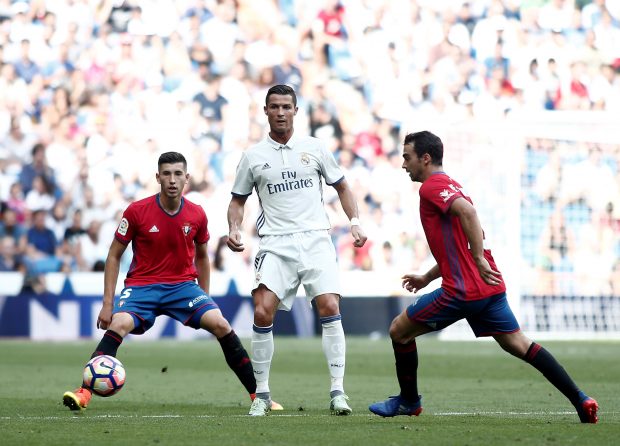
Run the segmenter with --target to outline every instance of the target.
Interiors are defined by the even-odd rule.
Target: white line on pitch
[[[135,415],[108,414],[104,415],[62,416],[0,416],[0,420],[79,420],[117,418],[130,418],[143,419],[166,418],[176,419],[185,418],[247,418],[247,415],[225,415],[221,416],[213,415],[184,415],[172,414],[150,415]],[[558,416],[575,414],[575,411],[540,411],[526,412],[504,411],[476,411],[474,412],[445,412],[425,413],[426,416],[440,416],[444,417],[453,416]],[[331,417],[331,415],[325,414],[273,414],[268,417]],[[349,416],[356,416],[375,417],[370,413],[357,413]],[[606,415],[615,415],[619,413],[614,411],[612,412],[605,412]]]

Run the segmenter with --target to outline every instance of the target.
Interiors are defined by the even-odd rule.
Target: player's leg
[[[568,398],[575,408],[582,423],[595,423],[599,420],[597,414],[598,408],[598,404],[594,399],[589,397],[582,391],[577,386],[561,364],[555,359],[553,355],[540,345],[532,341],[520,330],[513,333],[501,334],[495,335],[494,338],[503,349],[509,353],[527,362],[541,372],[546,379]]]
[[[272,359],[274,352],[273,323],[279,303],[276,294],[261,283],[253,292],[254,312],[254,319],[251,346],[251,358],[254,376],[256,380],[256,397],[250,410],[250,415],[257,416],[266,414],[271,408],[271,397],[269,385],[269,377]]]
[[[299,260],[299,274],[306,293],[307,298],[315,301],[322,328],[322,345],[330,376],[330,410],[333,415],[349,415],[352,411],[347,402],[348,398],[344,391],[344,378],[346,362],[346,342],[339,305],[340,299],[340,285],[336,252],[330,236],[327,231],[312,231],[297,235],[296,241],[302,254]]]
[[[400,415],[418,416],[422,412],[421,397],[418,392],[417,381],[418,356],[415,338],[423,334],[433,331],[429,326],[409,318],[407,308],[392,321],[389,332],[395,359],[396,372],[400,390],[399,394],[391,397],[386,400],[375,403],[368,407],[371,412],[384,417],[389,417]]]
[[[470,305],[481,305],[480,310],[475,314],[467,318],[476,336],[492,336],[505,351],[529,363],[538,370],[563,394],[569,399],[576,409],[581,421],[585,423],[597,423],[597,402],[581,392],[566,371],[549,352],[538,344],[532,341],[521,331],[518,323],[508,303],[505,292],[482,301],[474,302]]]
[[[113,315],[110,325],[92,354],[91,359],[97,356],[103,355],[107,355],[115,357],[118,349],[126,335],[134,329],[134,319],[129,313],[117,313]],[[65,392],[63,396],[63,404],[71,410],[81,410],[87,407],[93,394],[88,389],[82,386],[71,392]]]
[[[261,238],[259,249],[254,262],[255,281],[252,293],[254,305],[254,319],[250,354],[257,385],[256,397],[250,409],[250,415],[255,416],[265,415],[269,410],[281,410],[283,407],[271,400],[269,384],[269,376],[274,350],[273,323],[278,308],[290,311],[299,285],[296,256],[300,253],[295,245],[294,236],[284,236],[266,236]]]
[[[346,343],[344,331],[342,325],[339,303],[340,296],[332,293],[318,295],[315,300],[322,328],[322,346],[326,359],[331,380],[330,389],[330,409],[333,415],[349,415],[352,411],[347,402],[348,398],[344,391],[344,378],[346,362]]]
[[[450,305],[441,288],[422,296],[413,304],[409,306],[392,321],[389,331],[395,358],[396,373],[400,389],[399,394],[369,406],[370,411],[381,416],[388,417],[399,415],[418,415],[422,412],[421,397],[418,392],[417,372],[418,368],[418,358],[416,338],[427,333],[444,328],[462,317],[461,313],[460,302],[456,301],[454,305]]]
[[[217,339],[222,349],[227,364],[236,375],[253,400],[256,392],[256,381],[254,376],[250,359],[239,338],[221,312],[218,308],[214,308],[205,312],[200,319],[200,327],[212,333]]]

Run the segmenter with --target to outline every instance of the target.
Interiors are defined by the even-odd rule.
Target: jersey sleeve
[[[136,214],[133,206],[130,205],[124,212],[115,233],[115,238],[121,243],[125,245],[129,244],[133,238],[136,232],[138,223],[137,224]]]
[[[208,220],[205,212],[203,208],[199,207],[200,216],[194,241],[197,244],[202,244],[207,243],[210,239],[210,234],[208,230]]]
[[[339,182],[344,178],[344,174],[338,165],[333,155],[327,148],[324,143],[320,143],[321,163],[321,172],[327,184],[331,186]]]
[[[254,184],[254,180],[249,160],[246,153],[244,153],[241,158],[237,167],[235,179],[232,190],[233,195],[247,196],[251,194]]]
[[[423,185],[427,187],[420,188],[420,197],[435,206],[444,214],[448,212],[453,201],[457,198],[461,197],[465,198],[464,195],[458,186],[452,183],[443,181],[441,182],[434,182]]]

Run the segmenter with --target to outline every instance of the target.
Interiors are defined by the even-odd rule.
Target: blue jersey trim
[[[326,183],[330,186],[334,186],[338,184],[344,180],[346,178],[343,176],[335,182],[333,183]]]
[[[321,324],[325,324],[337,321],[340,321],[342,318],[340,314],[336,315],[324,317],[321,317],[320,320]]]
[[[266,334],[271,332],[273,328],[273,324],[267,327],[259,327],[254,324],[253,325],[253,331],[257,333]]]
[[[455,241],[452,225],[452,217],[448,215],[441,218],[441,230],[443,235],[446,254],[452,275],[459,294],[456,298],[464,298],[465,285]]]
[[[155,197],[156,201],[156,202],[159,207],[166,215],[170,217],[174,217],[179,214],[182,210],[184,206],[184,201],[185,203],[184,197],[181,197],[181,201],[180,206],[177,212],[173,214],[169,214],[162,206],[160,200],[160,193],[157,193]]]

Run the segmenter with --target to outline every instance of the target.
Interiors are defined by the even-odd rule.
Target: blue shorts
[[[182,282],[174,284],[157,284],[141,286],[133,286],[124,288],[119,296],[115,296],[113,314],[121,312],[129,313],[133,317],[135,327],[131,334],[142,334],[152,327],[156,318],[161,315],[166,315],[186,325],[196,329],[200,328],[200,319],[204,313],[210,310],[220,308],[195,282]]]
[[[476,337],[490,336],[515,332],[521,329],[506,299],[506,293],[502,293],[478,300],[464,300],[448,296],[443,289],[439,288],[433,292],[423,295],[413,304],[407,307],[406,311],[409,320],[425,324],[435,331],[440,330],[463,318],[467,320]]]

